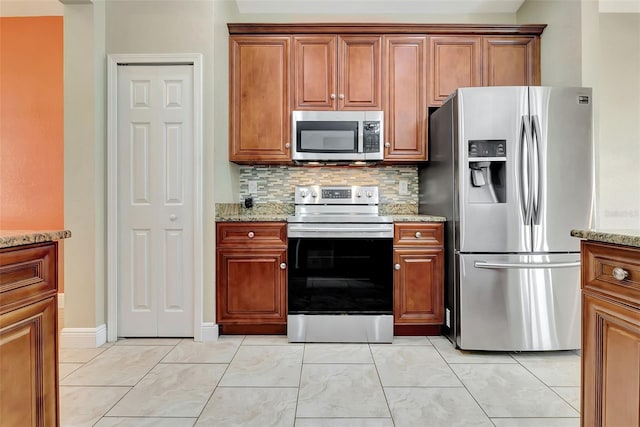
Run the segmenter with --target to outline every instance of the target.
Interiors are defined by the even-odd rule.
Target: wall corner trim
[[[201,327],[201,331],[200,336],[202,342],[206,342],[217,341],[219,337],[219,328],[217,324],[212,322],[203,322]]]
[[[97,348],[106,343],[107,332],[106,325],[102,324],[94,328],[63,328],[60,334],[59,348]]]

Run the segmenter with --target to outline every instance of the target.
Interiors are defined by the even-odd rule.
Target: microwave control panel
[[[365,153],[378,152],[380,151],[380,121],[363,121],[363,150]]]

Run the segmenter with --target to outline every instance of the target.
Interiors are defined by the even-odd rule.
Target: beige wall
[[[598,225],[604,228],[640,228],[640,13],[599,13],[599,130],[597,150],[599,155],[598,208]]]
[[[548,86],[581,86],[581,16],[580,12],[581,6],[580,0],[527,0],[521,7],[517,14],[517,24],[532,24],[543,23],[548,25],[541,37],[541,84]]]
[[[64,12],[64,5],[58,0],[0,0],[0,16],[14,17],[17,16],[62,16]]]

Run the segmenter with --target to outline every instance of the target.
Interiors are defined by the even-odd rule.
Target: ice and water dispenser
[[[507,157],[506,144],[506,140],[468,140],[468,201],[471,203],[506,203],[506,161]]]

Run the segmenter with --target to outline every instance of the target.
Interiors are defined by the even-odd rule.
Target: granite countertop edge
[[[69,238],[72,236],[71,231],[67,230],[2,230],[0,233],[0,248],[8,248],[37,243],[47,242]]]
[[[289,215],[281,214],[239,214],[237,215],[220,215],[215,217],[215,222],[286,222]],[[430,215],[416,215],[410,214],[404,215],[389,215],[392,219],[394,223],[399,222],[447,222],[445,217]]]
[[[583,239],[605,243],[609,243],[635,247],[640,247],[640,229],[621,230],[591,229],[589,230],[575,229],[570,231],[571,236]]]

